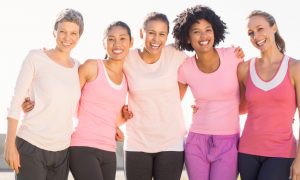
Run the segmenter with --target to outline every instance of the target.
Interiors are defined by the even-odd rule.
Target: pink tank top
[[[239,148],[239,152],[261,156],[291,158],[295,157],[296,153],[296,142],[293,133],[292,127],[294,116],[296,109],[296,101],[295,90],[289,78],[289,57],[285,56],[275,76],[269,81],[262,80],[256,72],[255,65],[256,60],[252,59],[250,62],[248,78],[246,84],[246,97],[248,105],[248,114],[246,122],[240,141]]]
[[[127,83],[124,75],[121,85],[116,84],[110,80],[105,68],[104,64],[102,60],[98,60],[98,73],[97,77],[94,81],[86,83],[82,90],[82,92],[78,110],[78,124],[72,136],[71,142],[71,146],[85,146],[92,147],[104,150],[109,151],[115,152],[116,146],[115,138],[116,126],[116,121],[117,117],[120,113],[122,107],[125,103],[127,92]]]

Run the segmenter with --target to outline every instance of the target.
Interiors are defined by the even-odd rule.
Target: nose
[[[159,34],[155,34],[153,39],[157,42],[159,38]]]
[[[64,37],[65,40],[67,40],[71,39],[71,34],[70,33],[66,33]]]

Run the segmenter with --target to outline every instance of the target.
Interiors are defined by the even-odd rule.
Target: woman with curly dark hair
[[[198,5],[187,9],[180,13],[174,21],[175,25],[173,31],[173,35],[175,39],[175,45],[179,50],[195,51],[195,55],[187,59],[180,67],[178,73],[178,81],[181,99],[183,98],[188,86],[189,86],[195,99],[195,102],[198,109],[194,115],[185,146],[185,162],[190,180],[197,180],[201,179],[206,180],[232,180],[237,178],[237,148],[239,137],[239,106],[240,100],[238,79],[236,73],[238,64],[243,60],[236,57],[234,52],[234,48],[215,48],[219,43],[225,39],[226,29],[226,25],[215,12],[208,7]]]

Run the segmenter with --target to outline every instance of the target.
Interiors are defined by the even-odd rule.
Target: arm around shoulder
[[[249,66],[248,68],[249,63],[245,62],[242,62],[238,65],[237,74],[239,82],[240,97],[239,112],[240,114],[244,114],[247,113],[247,102],[245,97],[246,83],[248,70]]]

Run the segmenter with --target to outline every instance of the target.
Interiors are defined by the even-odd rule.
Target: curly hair
[[[214,34],[215,39],[214,43],[214,47],[220,43],[222,41],[224,41],[227,27],[226,28],[226,23],[222,21],[218,15],[216,15],[214,11],[208,7],[199,5],[192,7],[185,10],[178,15],[177,16],[173,22],[174,22],[174,26],[173,31],[172,33],[175,40],[175,47],[180,50],[194,51],[192,50],[194,50],[190,43],[188,43],[189,31],[191,27],[194,23],[198,23],[199,20],[203,19],[210,23],[212,26]]]

